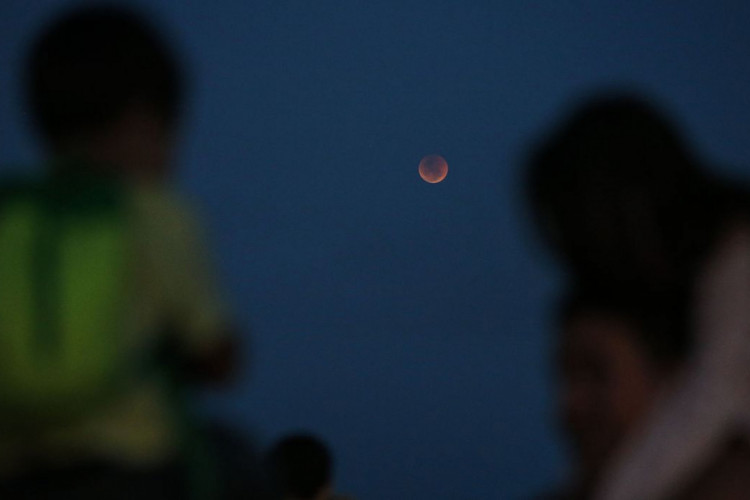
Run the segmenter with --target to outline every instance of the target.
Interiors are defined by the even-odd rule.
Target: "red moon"
[[[419,176],[425,181],[429,183],[438,183],[442,181],[446,178],[448,171],[448,164],[442,156],[436,154],[432,154],[424,157],[419,164]]]

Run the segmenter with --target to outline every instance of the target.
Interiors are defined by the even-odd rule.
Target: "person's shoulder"
[[[727,444],[723,450],[691,484],[675,497],[676,500],[731,500],[743,498],[747,498],[750,491],[750,443],[744,440],[739,440]]]
[[[185,198],[173,189],[166,186],[145,184],[134,184],[130,186],[129,191],[135,204],[149,209],[179,212],[190,211],[190,207]]]
[[[199,221],[193,206],[185,197],[169,187],[146,185],[135,185],[130,189],[132,205],[137,218],[144,223],[153,226],[170,227],[174,230],[194,230]]]

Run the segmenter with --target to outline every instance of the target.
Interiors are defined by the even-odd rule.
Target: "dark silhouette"
[[[0,498],[220,498],[229,491],[227,471],[240,470],[249,479],[249,460],[239,467],[238,452],[215,432],[207,432],[191,411],[190,383],[228,383],[236,369],[236,335],[220,295],[198,224],[188,206],[172,193],[167,185],[184,98],[185,77],[178,59],[151,24],[136,12],[120,7],[103,5],[79,8],[55,19],[34,41],[28,56],[25,85],[31,119],[50,157],[45,177],[7,180],[0,187],[0,357]],[[242,498],[254,497],[256,491],[242,491]]]
[[[685,328],[684,313],[654,309],[648,304],[631,302],[621,297],[609,297],[584,291],[575,293],[564,301],[561,311],[558,366],[560,371],[559,415],[564,434],[571,447],[573,462],[573,475],[565,488],[547,497],[568,500],[592,498],[617,452],[642,426],[665,393],[669,393],[682,374],[690,354],[688,334]],[[750,485],[750,448],[746,439],[729,435],[717,448],[717,452],[702,470],[698,470],[688,485],[669,497],[677,500],[741,499]]]
[[[674,383],[688,356],[689,338],[684,319],[684,311],[655,309],[650,303],[636,302],[627,297],[605,295],[588,291],[579,291],[566,298],[562,306],[559,321],[559,417],[564,434],[571,447],[574,468],[572,477],[563,498],[589,498],[617,449],[643,422],[658,398]]]
[[[291,434],[279,440],[268,452],[266,458],[267,466],[272,482],[275,486],[279,498],[286,500],[344,500],[344,497],[333,494],[334,482],[333,457],[326,444],[316,437],[309,434]]]
[[[560,259],[574,285],[607,296],[616,296],[625,303],[641,302],[670,315],[680,313],[694,349],[679,386],[649,416],[640,433],[618,449],[618,456],[611,461],[596,498],[615,500],[668,497],[685,487],[692,475],[709,465],[737,429],[735,425],[746,413],[747,364],[742,356],[750,341],[750,222],[748,218],[748,190],[744,185],[711,173],[681,138],[675,126],[653,104],[630,93],[603,95],[583,103],[535,147],[529,159],[527,185],[532,208],[542,236]]]

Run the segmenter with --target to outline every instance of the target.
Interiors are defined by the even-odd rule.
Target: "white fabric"
[[[748,434],[750,410],[750,228],[738,225],[729,232],[707,264],[697,283],[695,301],[696,351],[683,379],[673,392],[661,402],[647,422],[615,459],[596,496],[595,500],[661,500],[679,492],[713,458],[726,437],[739,428]]]

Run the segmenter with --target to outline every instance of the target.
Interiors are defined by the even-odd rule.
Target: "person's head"
[[[157,178],[163,176],[169,163],[183,98],[183,77],[177,60],[149,22],[140,15],[124,7],[98,4],[73,10],[54,20],[33,42],[27,57],[24,85],[32,123],[46,147],[59,156],[70,156],[102,164],[130,175]]]
[[[674,286],[682,286],[710,241],[716,211],[718,186],[697,163],[675,126],[659,109],[645,99],[629,93],[614,93],[592,98],[577,107],[548,135],[534,147],[527,163],[527,188],[532,210],[544,238],[578,279],[620,285],[637,282],[647,291],[661,292]]]
[[[690,344],[688,330],[681,306],[676,304],[641,304],[619,297],[608,297],[600,293],[579,293],[567,298],[562,307],[560,322],[560,357],[559,362],[561,386],[559,401],[561,422],[566,436],[569,439],[582,483],[589,485],[595,481],[606,461],[628,433],[632,432],[647,414],[655,400],[670,383],[684,361]]]
[[[307,434],[293,434],[283,438],[276,443],[268,453],[267,460],[273,481],[280,490],[284,500],[327,500],[332,493],[333,473],[333,461],[331,453],[325,444],[317,437]]]

